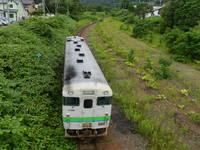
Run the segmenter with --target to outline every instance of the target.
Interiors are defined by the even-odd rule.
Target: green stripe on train
[[[66,122],[77,122],[92,121],[106,121],[111,119],[111,116],[101,116],[99,117],[63,117],[63,121]]]

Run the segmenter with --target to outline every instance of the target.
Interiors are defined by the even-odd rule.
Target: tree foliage
[[[183,32],[177,29],[173,29],[171,32],[167,33],[165,37],[167,44],[168,47],[170,52],[176,55],[176,60],[181,61],[186,61],[186,59],[193,60],[200,60],[200,33],[192,30],[187,32]]]
[[[47,7],[48,7],[50,12],[53,13],[67,14],[73,18],[76,19],[78,19],[78,16],[82,13],[83,9],[83,5],[81,4],[79,0],[58,0],[60,1],[54,0],[46,0]]]
[[[153,6],[148,4],[149,3],[139,3],[136,5],[135,14],[139,16],[143,19],[145,18],[145,14],[150,13],[153,11]]]
[[[188,28],[197,25],[197,24],[200,19],[200,1],[198,0],[172,0],[167,3],[162,12],[162,16],[164,19],[164,23],[166,27],[173,28],[176,26],[184,30],[188,30]]]

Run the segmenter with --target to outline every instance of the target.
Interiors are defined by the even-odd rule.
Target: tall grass
[[[172,129],[166,128],[162,125],[163,123],[163,117],[161,116],[155,118],[151,116],[151,111],[153,108],[148,100],[149,95],[142,92],[137,88],[141,86],[140,81],[136,78],[131,77],[129,70],[123,63],[120,63],[116,60],[120,60],[120,58],[126,58],[122,55],[118,55],[117,51],[119,51],[114,43],[120,41],[115,41],[109,36],[105,32],[101,30],[101,26],[98,24],[91,34],[91,45],[93,49],[96,53],[96,57],[107,79],[113,90],[114,94],[114,101],[117,101],[121,106],[127,118],[135,122],[137,122],[138,126],[138,131],[146,137],[149,141],[148,147],[152,150],[187,150],[187,147],[181,142]],[[116,59],[109,59],[114,58]]]

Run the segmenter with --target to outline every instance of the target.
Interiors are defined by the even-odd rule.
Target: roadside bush
[[[200,60],[200,33],[195,31],[182,32],[178,29],[175,29],[165,35],[166,43],[167,47],[169,48],[169,52],[176,55],[173,58],[178,61],[184,62],[188,62],[188,60],[192,61],[196,60]]]

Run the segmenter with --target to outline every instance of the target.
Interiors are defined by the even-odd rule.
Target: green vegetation
[[[0,112],[0,149],[24,149],[65,149],[72,150],[76,148],[74,141],[62,138],[64,134],[61,117],[61,84],[63,65],[64,43],[66,35],[71,35],[77,28],[76,22],[70,18],[65,16],[57,16],[49,19],[33,18],[9,27],[0,29],[0,66],[1,70],[0,81],[1,85],[0,87],[1,91],[0,104],[1,109]]]
[[[134,43],[128,35],[124,34],[124,31],[119,31],[121,23],[112,19],[108,18],[102,22],[97,24],[93,30],[91,34],[91,46],[95,51],[96,57],[107,79],[113,90],[114,94],[114,100],[120,103],[126,115],[126,117],[138,124],[138,131],[146,137],[147,137],[149,141],[148,148],[154,150],[168,150],[173,149],[182,150],[186,150],[187,148],[176,135],[174,130],[170,127],[174,126],[174,123],[171,124],[164,119],[164,114],[160,112],[155,114],[153,113],[155,110],[153,104],[157,101],[165,100],[168,98],[163,94],[159,94],[155,95],[144,90],[150,86],[145,83],[141,84],[141,77],[144,76],[150,75],[150,73],[146,73],[145,70],[138,71],[138,75],[135,74],[136,70],[144,66],[143,59],[142,57],[145,57],[146,52],[142,51],[143,55],[140,55],[141,47],[139,46],[134,47],[133,45],[139,45],[139,43]],[[158,62],[160,65],[168,68],[172,63],[168,59],[160,58]],[[136,66],[127,66],[121,62],[126,62],[126,61],[134,63],[134,61],[132,61],[135,57],[139,58]],[[152,79],[144,79],[148,82],[152,82],[157,83],[157,81],[151,76]],[[124,53],[120,53],[120,51]]]
[[[187,113],[190,118],[197,124],[200,125],[200,113],[197,113],[193,111],[191,111]]]
[[[200,32],[192,31],[193,30],[186,32],[181,32],[181,31],[177,29],[174,29],[170,31],[172,32],[166,33],[165,37],[168,48],[170,53],[174,54],[176,54],[172,57],[176,60],[180,62],[187,62],[191,61],[200,60],[200,51],[199,53],[200,45]]]
[[[136,4],[135,8],[131,8],[132,4],[130,0],[124,0],[122,3],[122,8],[124,9],[114,11],[113,14],[114,18],[116,16],[119,20],[123,21],[127,24],[126,27],[132,25],[132,35],[137,38],[139,38],[158,47],[162,47],[163,49],[167,49],[169,53],[173,54],[172,58],[177,61],[186,63],[193,62],[197,63],[200,60],[199,53],[200,38],[199,37],[200,33],[197,26],[200,19],[199,15],[200,5],[200,1],[196,0],[187,1],[181,0],[171,0],[166,4],[161,12],[161,17],[152,17],[144,19],[147,12],[151,12],[153,10],[149,4],[145,3]],[[123,30],[130,30],[130,28],[125,28],[125,24],[122,27]]]
[[[192,0],[188,1],[182,0],[171,0],[164,8],[164,9],[162,12],[162,16],[164,20],[164,25],[167,27],[171,28],[178,27],[182,29],[183,30],[188,30],[188,28],[193,27],[197,24],[200,19],[199,12],[200,8],[200,4],[199,0]]]

